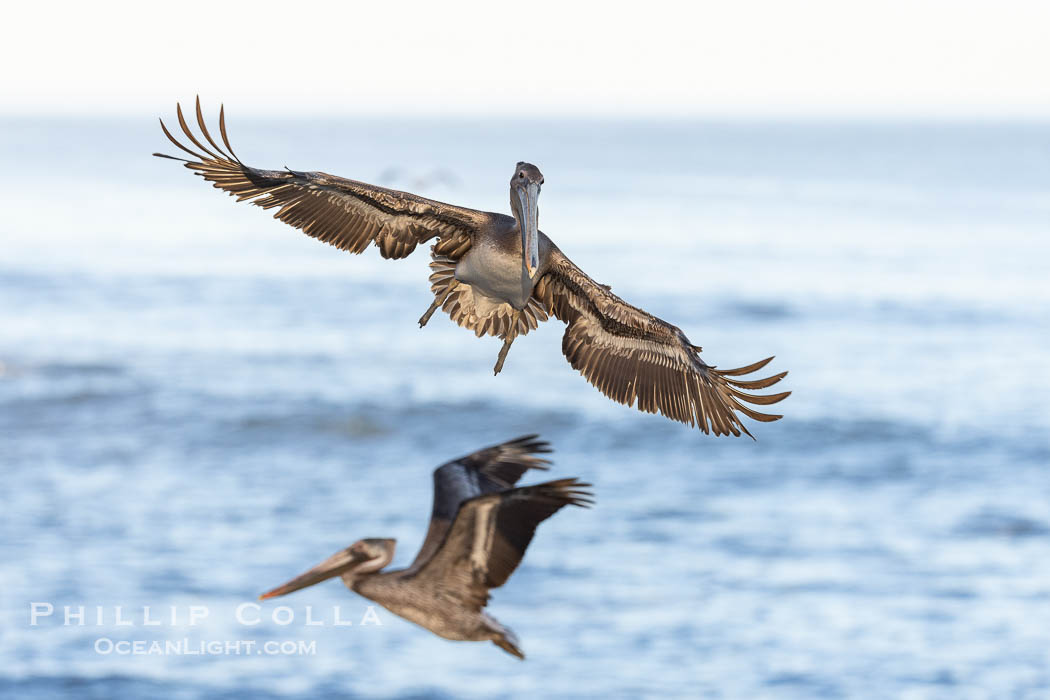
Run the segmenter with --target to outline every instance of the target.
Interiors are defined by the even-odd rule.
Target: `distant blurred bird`
[[[722,435],[749,433],[737,413],[767,423],[783,416],[758,412],[744,404],[767,405],[782,401],[790,392],[759,396],[745,391],[771,387],[788,373],[752,380],[740,379],[763,368],[773,357],[736,369],[720,370],[701,361],[699,350],[679,328],[627,303],[580,270],[538,228],[538,197],[545,178],[534,164],[517,162],[510,183],[510,201],[513,217],[446,204],[414,195],[317,172],[261,170],[244,165],[235,155],[227,137],[223,109],[219,117],[220,134],[229,154],[216,143],[206,128],[198,98],[196,108],[197,123],[211,151],[189,129],[179,105],[176,112],[184,135],[206,156],[189,149],[173,137],[161,121],[166,137],[196,160],[177,159],[217,187],[266,209],[279,208],[274,217],[342,250],[360,254],[373,242],[384,258],[405,258],[420,244],[433,239],[430,282],[436,299],[419,321],[423,327],[439,306],[454,322],[480,335],[495,335],[504,341],[493,371],[499,374],[512,342],[552,315],[568,324],[561,347],[572,367],[612,400]]]
[[[446,169],[436,169],[424,174],[411,177],[400,169],[392,166],[385,169],[377,176],[378,180],[385,185],[395,184],[398,180],[407,179],[411,186],[420,189],[426,189],[436,186],[451,188],[456,187],[461,183],[454,173]]]
[[[539,523],[567,505],[586,507],[592,503],[589,485],[570,477],[526,487],[512,488],[528,469],[547,469],[548,461],[534,455],[550,452],[549,444],[530,435],[481,450],[443,465],[434,471],[434,497],[429,529],[419,552],[408,569],[380,572],[393,558],[396,540],[371,538],[360,540],[294,579],[260,596],[262,600],[290,593],[339,575],[348,588],[442,637],[454,640],[491,641],[512,655],[525,658],[515,634],[484,611],[491,588],[501,587],[520,563]]]

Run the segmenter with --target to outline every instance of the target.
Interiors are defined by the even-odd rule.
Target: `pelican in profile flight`
[[[183,134],[199,153],[175,139],[161,121],[165,136],[193,159],[174,158],[221,190],[266,209],[276,209],[275,217],[312,237],[357,255],[373,243],[384,258],[400,259],[433,238],[430,282],[435,299],[418,323],[423,327],[438,308],[477,336],[494,335],[503,341],[494,369],[499,374],[512,343],[552,315],[567,324],[561,347],[571,366],[609,398],[642,411],[656,413],[718,435],[750,435],[740,414],[765,423],[782,416],[760,412],[749,406],[775,404],[791,392],[761,395],[749,392],[774,386],[787,372],[757,379],[744,378],[765,367],[772,357],[737,369],[718,369],[700,359],[699,350],[679,328],[625,302],[604,285],[593,281],[538,229],[538,198],[545,179],[535,164],[517,162],[510,180],[511,215],[478,211],[319,172],[257,169],[243,164],[230,146],[222,107],[219,116],[219,130],[225,150],[209,134],[197,98],[196,121],[207,146],[191,130],[179,105],[176,112]]]
[[[502,586],[520,563],[538,525],[566,505],[586,507],[592,503],[589,485],[571,477],[515,489],[514,485],[528,469],[547,469],[548,461],[534,455],[550,452],[549,444],[530,434],[449,462],[433,471],[434,490],[431,520],[424,542],[413,563],[405,570],[381,571],[393,558],[396,540],[377,538],[362,539],[299,576],[260,596],[260,600],[285,595],[339,575],[348,588],[442,637],[453,640],[490,641],[518,658],[525,658],[515,634],[485,612],[490,589]]]

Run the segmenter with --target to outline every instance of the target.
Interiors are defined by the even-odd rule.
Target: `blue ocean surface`
[[[682,327],[709,363],[732,368],[775,354],[770,371],[790,370],[781,422],[750,425],[758,440],[719,438],[610,402],[569,367],[559,351],[563,325],[553,320],[514,344],[502,374],[491,375],[500,341],[475,338],[440,313],[421,331],[415,321],[430,303],[426,251],[399,262],[332,249],[217,191],[152,151],[174,152],[152,120],[7,120],[0,123],[0,461],[0,694],[6,697],[347,698],[572,697],[851,698],[1047,698],[1050,687],[1050,124],[358,121],[254,121],[227,113],[232,144],[247,164],[331,172],[481,209],[508,212],[507,182],[518,159],[537,163],[546,176],[539,225],[585,271],[629,301]],[[596,508],[564,510],[541,526],[520,569],[494,596],[488,611],[517,632],[528,659],[521,663],[490,644],[446,642],[348,592],[338,580],[257,605],[255,597],[362,537],[397,537],[396,566],[410,562],[427,528],[433,468],[445,460],[525,433],[539,433],[556,447],[551,476],[577,476],[594,484]],[[288,653],[256,653],[264,642],[291,643]]]

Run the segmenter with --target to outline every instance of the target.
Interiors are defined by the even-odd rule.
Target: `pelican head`
[[[396,544],[395,539],[369,538],[360,540],[330,557],[323,562],[297,577],[278,587],[260,596],[260,600],[285,595],[336,576],[341,576],[348,585],[359,575],[377,572],[389,564],[393,557]]]
[[[510,198],[512,210],[518,223],[522,239],[523,260],[524,268],[530,280],[535,277],[539,264],[538,231],[538,198],[544,179],[542,174],[536,166],[523,162],[518,162],[510,183],[511,194]]]

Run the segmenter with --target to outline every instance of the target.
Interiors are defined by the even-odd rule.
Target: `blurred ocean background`
[[[629,301],[680,326],[712,364],[735,367],[775,353],[771,371],[790,370],[782,422],[750,425],[758,440],[715,438],[608,401],[574,372],[560,355],[561,324],[553,320],[514,344],[502,375],[491,376],[500,341],[476,339],[438,313],[423,331],[415,323],[430,302],[426,250],[401,263],[335,251],[218,192],[152,151],[174,152],[153,121],[4,119],[0,124],[0,465],[0,694],[7,697],[444,698],[460,697],[1047,698],[1050,686],[1050,125],[1037,123],[684,122],[248,121],[232,111],[228,123],[232,143],[247,164],[331,172],[481,209],[508,212],[507,183],[516,160],[534,161],[546,174],[539,224],[580,267]],[[482,446],[536,431],[554,444],[553,476],[578,476],[595,484],[596,508],[563,511],[541,527],[522,566],[488,608],[519,635],[529,659],[522,664],[489,644],[449,643],[378,608],[382,627],[357,625],[367,605],[335,581],[262,605],[257,627],[236,624],[235,608],[363,536],[397,537],[396,566],[409,563],[426,530],[434,466]],[[95,653],[98,638],[117,640],[303,640],[317,642],[315,655],[154,656]],[[143,605],[160,617],[195,604],[211,611],[204,625],[143,625]],[[62,625],[63,605],[87,606],[86,625]],[[56,615],[29,625],[33,601],[53,603]],[[282,627],[268,617],[279,604],[293,607],[295,622]],[[332,625],[335,604],[354,627]],[[136,625],[114,624],[116,604]],[[326,625],[304,625],[307,605]]]

